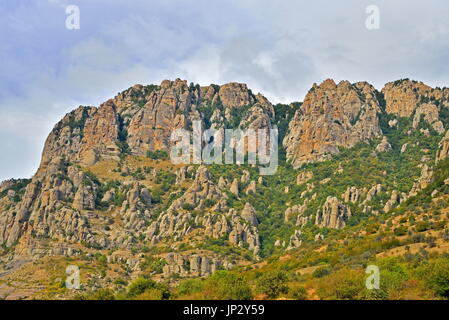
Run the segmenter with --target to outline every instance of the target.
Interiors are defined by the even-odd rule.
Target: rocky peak
[[[238,83],[232,82],[234,83],[229,83],[221,86],[219,90],[219,97],[223,105],[230,107],[239,107],[254,104],[255,102],[255,98],[252,94],[250,90],[248,89],[246,84]]]
[[[421,82],[412,81],[408,79],[404,79],[393,82],[387,83],[382,90],[386,103],[386,113],[395,114],[401,117],[410,117],[415,110],[422,96],[429,97],[432,93],[432,88]]]
[[[449,155],[449,129],[446,133],[445,137],[442,139],[439,145],[439,149],[437,153],[436,160],[436,161],[440,161],[446,159]]]
[[[328,79],[318,86],[314,85],[307,95],[303,104],[297,111],[289,126],[289,133],[284,139],[283,144],[286,149],[287,157],[296,169],[304,163],[326,160],[339,151],[338,147],[351,147],[361,141],[366,141],[381,134],[377,113],[381,110],[374,87],[364,82],[352,84],[347,81],[342,81],[338,85],[332,80]]]
[[[449,107],[449,89],[433,88],[421,82],[414,81],[407,79],[387,83],[382,90],[385,98],[386,106],[386,112],[390,114],[394,114],[400,117],[413,117],[413,128],[417,129],[422,119],[434,128],[434,130],[440,134],[444,134],[444,125],[440,116],[441,112],[441,108],[445,108]]]
[[[163,80],[159,86],[153,85],[144,86],[136,85],[120,93],[113,99],[107,101],[98,107],[80,107],[65,116],[55,127],[47,139],[42,158],[41,167],[45,167],[54,156],[65,156],[69,161],[86,166],[95,164],[98,160],[118,160],[121,153],[127,153],[144,157],[149,150],[168,150],[171,144],[170,135],[174,129],[190,129],[194,120],[200,120],[205,128],[212,125],[216,128],[243,126],[247,128],[260,129],[270,127],[274,114],[274,109],[270,102],[260,94],[254,95],[245,84],[231,83],[220,86],[214,85],[203,87],[198,85],[188,84],[186,80],[177,79],[173,81]]]
[[[256,226],[258,225],[258,221],[256,216],[256,212],[254,208],[251,204],[247,203],[246,203],[244,208],[241,213],[241,215],[244,220],[252,225]]]

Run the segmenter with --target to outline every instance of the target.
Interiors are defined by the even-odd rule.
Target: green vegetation
[[[424,263],[418,272],[424,280],[425,284],[437,294],[444,298],[449,299],[449,257],[445,257],[433,260]]]
[[[165,260],[161,258],[157,258],[150,256],[146,256],[144,262],[140,265],[141,269],[152,274],[161,274],[163,271],[163,267],[167,264]]]
[[[278,298],[281,294],[286,294],[288,291],[288,286],[286,285],[287,281],[287,276],[282,272],[279,271],[275,272],[267,272],[265,273],[257,279],[257,288],[259,292],[265,295],[270,299]]]
[[[167,152],[168,151],[162,150],[156,150],[154,151],[147,151],[147,157],[154,160],[168,160],[169,156]]]
[[[225,271],[218,271],[207,279],[204,284],[204,290],[208,293],[207,295],[208,299],[217,300],[248,300],[252,298],[252,292],[247,280],[242,276],[236,273]]]
[[[21,199],[21,198],[25,192],[25,189],[31,181],[31,179],[21,179],[14,183],[11,188],[8,188],[1,192],[0,193],[0,198],[2,198],[6,196],[10,190],[14,191],[15,193],[14,197],[13,197],[12,201],[18,203]]]

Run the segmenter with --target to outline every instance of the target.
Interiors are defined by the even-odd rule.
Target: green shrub
[[[169,289],[165,285],[157,283],[153,280],[142,278],[138,278],[130,284],[127,290],[127,298],[137,298],[141,295],[148,291],[151,291],[153,295],[157,289],[161,294],[161,299],[167,299],[170,297],[170,293]]]
[[[141,263],[141,269],[156,274],[161,274],[163,271],[163,267],[168,263],[164,260],[166,259],[151,257],[153,256],[146,256],[144,262]]]
[[[206,199],[204,202],[205,207],[208,208],[212,207],[213,206],[217,203],[217,201],[213,199]]]
[[[257,288],[260,293],[267,295],[268,298],[272,299],[276,298],[281,294],[285,294],[288,292],[287,279],[286,274],[278,271],[272,271],[274,272],[269,272],[262,275],[257,281]]]
[[[155,160],[167,160],[169,157],[168,152],[164,150],[156,150],[154,151],[147,151],[147,157],[152,159]]]
[[[216,271],[211,277],[207,279],[204,286],[207,293],[207,298],[214,300],[249,300],[252,298],[252,294],[251,289],[247,281],[243,276],[226,271]]]
[[[330,268],[328,267],[318,267],[312,274],[312,276],[315,278],[321,278],[330,274]]]
[[[87,299],[89,300],[115,300],[115,295],[113,290],[108,288],[103,288],[96,290],[92,295],[92,296]]]
[[[319,295],[326,299],[330,299],[351,300],[359,298],[365,289],[365,276],[362,270],[354,270],[349,268],[345,268],[337,271],[322,279],[321,282],[322,287],[318,288]]]
[[[300,286],[301,287],[298,287],[291,289],[291,294],[294,299],[299,300],[306,300],[308,295],[307,292],[307,291],[304,287]]]
[[[178,291],[177,292],[179,296],[184,296],[189,295],[200,292],[203,290],[204,286],[204,282],[200,279],[188,279],[181,282],[178,287]]]
[[[440,258],[433,261],[427,263],[427,264],[420,268],[419,273],[421,277],[424,281],[427,286],[431,289],[438,295],[447,299],[449,298],[449,258]]]
[[[425,221],[418,223],[415,228],[417,232],[422,232],[426,231],[430,229],[430,225],[429,222],[426,222]]]
[[[394,229],[394,234],[397,236],[403,236],[407,234],[408,228],[405,226],[401,226],[399,227]]]
[[[185,203],[183,204],[182,205],[182,209],[186,210],[187,211],[191,211],[195,209],[195,206],[193,204]]]

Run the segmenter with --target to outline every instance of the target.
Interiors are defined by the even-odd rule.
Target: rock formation
[[[407,139],[413,139],[414,130],[431,138],[444,132],[449,104],[449,90],[430,87],[408,80],[387,84],[381,93],[365,82],[356,83],[325,81],[310,90],[303,104],[292,104],[295,114],[277,116],[272,105],[262,94],[255,95],[245,84],[234,83],[201,87],[179,79],[149,86],[135,85],[97,107],[80,107],[69,113],[54,127],[46,141],[40,167],[30,180],[8,180],[0,183],[0,243],[4,248],[5,256],[0,255],[0,262],[11,261],[22,255],[34,260],[49,255],[92,257],[97,251],[108,252],[107,262],[119,261],[132,272],[140,272],[141,254],[154,246],[163,249],[157,256],[168,263],[162,268],[165,278],[177,274],[183,277],[208,276],[219,268],[230,269],[237,259],[209,247],[231,246],[237,252],[245,252],[240,259],[248,261],[258,257],[266,240],[259,237],[259,230],[265,235],[272,220],[296,229],[289,239],[277,233],[271,239],[279,250],[300,248],[303,242],[311,239],[307,227],[314,224],[321,228],[341,229],[347,225],[352,213],[376,214],[380,211],[389,212],[406,199],[426,188],[434,179],[430,152],[436,145],[412,141],[402,144],[401,151],[405,160],[419,148],[421,175],[407,196],[391,180],[378,182],[388,175],[382,168],[373,180],[352,182],[348,177],[351,169],[345,160],[331,163],[331,170],[319,172],[313,164],[302,171],[290,172],[279,179],[256,177],[249,167],[235,167],[228,171],[199,165],[179,166],[147,156],[148,151],[169,150],[171,132],[177,128],[192,129],[192,121],[200,120],[203,128],[238,128],[266,129],[278,124],[289,124],[283,143],[288,159],[296,169],[305,164],[329,159],[342,148],[349,148],[360,142],[381,141],[375,148],[375,154],[392,150],[389,140],[396,146],[398,139],[391,139],[392,133],[409,123]],[[441,141],[436,159],[436,164],[449,156],[449,130]],[[280,198],[278,203],[255,199],[269,191]],[[318,201],[329,194],[333,195],[338,188],[342,199],[330,195],[324,203]],[[436,190],[431,196],[443,196],[441,190]],[[322,234],[315,234],[315,241],[323,240]],[[381,162],[382,156],[373,160]]]
[[[313,172],[309,171],[303,171],[298,174],[297,179],[296,181],[297,185],[301,185],[307,182],[313,178]]]
[[[384,95],[386,103],[386,112],[401,117],[413,117],[413,128],[417,129],[422,119],[431,126],[434,130],[440,134],[444,133],[444,126],[439,116],[440,108],[449,106],[449,89],[434,89],[422,83],[405,79],[386,84],[382,91]]]
[[[376,150],[377,153],[381,153],[386,152],[392,150],[392,147],[385,136],[384,136],[381,142],[377,145],[375,150]]]
[[[359,189],[353,186],[352,187],[348,187],[344,194],[342,195],[343,201],[347,203],[352,202],[350,203],[355,203],[359,201],[362,193]]]
[[[326,80],[320,86],[314,85],[307,95],[303,105],[296,112],[294,117],[289,126],[289,132],[283,142],[288,158],[296,169],[304,163],[326,160],[339,151],[339,147],[351,147],[358,143],[382,135],[377,114],[381,109],[376,96],[376,90],[370,85],[365,82],[351,84],[345,80],[337,84],[332,80]]]
[[[316,215],[315,224],[320,227],[339,229],[343,228],[346,224],[348,220],[351,216],[351,212],[350,208],[344,205],[335,197],[329,196],[321,209],[318,210]]]
[[[436,156],[436,160],[437,162],[445,159],[449,156],[449,129],[446,133],[445,137],[442,140],[439,145],[439,149]]]

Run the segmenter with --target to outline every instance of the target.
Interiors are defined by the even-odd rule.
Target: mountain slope
[[[313,255],[315,251],[357,241],[367,242],[383,233],[402,234],[406,228],[396,220],[411,216],[419,222],[424,215],[413,210],[437,212],[447,208],[448,181],[447,162],[449,115],[449,89],[432,88],[408,79],[389,83],[380,92],[366,82],[352,84],[346,81],[336,84],[332,79],[313,86],[302,103],[274,106],[260,94],[255,95],[246,85],[235,83],[202,87],[178,79],[151,86],[135,85],[97,108],[82,106],[65,116],[54,128],[46,141],[40,167],[31,180],[9,180],[0,185],[0,276],[16,279],[24,268],[41,270],[54,262],[61,268],[72,263],[82,265],[86,272],[83,290],[89,292],[99,287],[110,287],[120,291],[127,281],[142,275],[173,286],[186,277],[207,277],[221,270],[240,270],[268,262],[276,256],[290,254],[297,267],[315,267],[323,257],[304,264],[301,257]],[[171,131],[181,128],[191,130],[194,120],[200,120],[203,128],[280,129],[280,163],[275,175],[261,177],[256,167],[248,165],[175,165],[168,160]],[[36,280],[46,289],[27,288],[25,296],[63,298],[74,293],[63,289],[51,291],[52,282],[43,284],[41,278]],[[431,219],[426,233],[434,222],[442,231],[436,235],[443,252],[448,252],[443,233],[447,227],[447,216],[440,214],[439,219]],[[377,246],[376,254],[389,254],[390,247]],[[410,232],[419,226],[410,223],[406,229]]]

